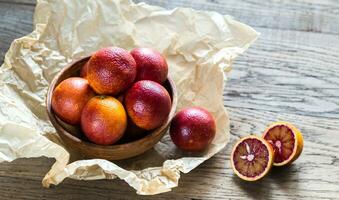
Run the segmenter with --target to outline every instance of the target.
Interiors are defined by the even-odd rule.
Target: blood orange
[[[81,116],[81,127],[83,131],[85,136],[94,143],[101,145],[109,145],[113,144],[119,140],[123,136],[127,126],[127,116],[124,108],[122,104],[116,99],[110,96],[99,95],[94,97],[89,100],[83,109]]]
[[[282,166],[291,163],[297,159],[301,153],[303,148],[303,137],[300,131],[296,127],[289,123],[285,122],[276,122],[269,126],[266,130],[263,135],[264,139],[271,143],[275,151],[274,166]]]
[[[241,179],[248,181],[255,181],[260,179],[266,175],[272,166],[274,157],[274,152],[272,146],[268,142],[263,139],[253,135],[242,138],[242,139],[236,143],[232,151],[231,158],[231,164],[234,171]]]

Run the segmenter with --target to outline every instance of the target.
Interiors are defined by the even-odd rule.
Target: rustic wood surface
[[[322,1],[302,0],[270,0],[266,1],[248,0],[241,1],[233,0],[224,1],[220,0],[147,0],[148,3],[170,8],[181,6],[204,10],[211,10],[230,15],[254,28],[261,33],[260,39],[243,55],[235,61],[224,94],[224,105],[228,108],[231,118],[231,140],[225,149],[190,173],[183,174],[178,187],[171,192],[154,196],[137,196],[134,190],[121,180],[79,181],[67,179],[60,185],[47,189],[42,187],[41,180],[54,161],[46,158],[28,159],[20,159],[13,162],[0,164],[0,199],[170,199],[335,199],[339,199],[339,51],[339,1],[331,0]],[[276,169],[261,181],[253,183],[243,182],[235,176],[230,168],[229,156],[232,145],[238,138],[253,133],[260,134],[268,123],[278,120],[291,121],[304,132],[305,147],[302,155],[292,166]],[[0,61],[2,61],[5,53],[14,39],[32,32],[32,20],[35,4],[35,0],[0,0]]]

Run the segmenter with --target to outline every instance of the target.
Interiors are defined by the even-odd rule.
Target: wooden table
[[[224,92],[224,101],[231,117],[231,140],[225,149],[190,173],[183,174],[178,187],[171,192],[154,196],[137,196],[134,190],[121,180],[79,181],[68,179],[59,185],[48,189],[42,187],[41,180],[54,161],[46,158],[22,159],[9,163],[0,163],[0,199],[167,199],[330,199],[339,199],[339,31],[339,1],[288,0],[274,1],[246,0],[242,1],[202,0],[195,1],[191,0],[147,0],[148,3],[170,8],[181,6],[205,10],[212,10],[231,15],[261,32],[260,39],[243,55],[234,62],[233,70],[229,75],[229,80]],[[305,146],[302,156],[292,165],[285,168],[276,168],[264,179],[254,183],[244,182],[234,175],[230,167],[229,158],[231,146],[241,137],[252,133],[261,134],[267,124],[277,120],[291,121],[304,132]],[[32,17],[35,5],[34,0],[0,0],[0,61],[14,39],[25,35],[32,31]]]

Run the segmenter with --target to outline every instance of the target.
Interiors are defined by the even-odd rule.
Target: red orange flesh
[[[299,157],[302,151],[303,147],[303,137],[300,131],[296,127],[289,123],[285,122],[276,122],[267,128],[262,137],[274,146],[275,153],[274,166],[281,166],[292,163],[294,161]]]
[[[274,157],[274,153],[273,149],[269,143],[262,138],[252,135],[241,139],[234,145],[231,156],[231,164],[234,171],[241,179],[248,181],[255,181],[260,179],[264,177],[268,173],[272,166]]]

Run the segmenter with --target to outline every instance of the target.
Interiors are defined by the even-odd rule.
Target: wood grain
[[[0,60],[2,61],[7,50],[14,39],[24,36],[32,31],[32,19],[35,3],[34,5],[32,0],[28,3],[21,2],[15,3],[10,2],[12,1],[4,1],[0,0],[0,11],[1,15],[0,20]]]
[[[270,1],[248,0],[241,1],[203,0],[192,1],[188,0],[148,0],[149,3],[169,8],[181,6],[204,10],[210,10],[232,15],[237,19],[252,26],[261,33],[260,39],[242,56],[235,61],[224,94],[225,107],[228,108],[231,118],[231,140],[225,149],[190,173],[182,175],[178,187],[171,192],[154,196],[138,196],[127,184],[120,180],[108,181],[77,181],[68,179],[61,184],[49,189],[42,188],[41,183],[42,178],[54,161],[46,158],[17,160],[11,163],[0,163],[0,183],[1,199],[150,199],[339,199],[339,137],[338,133],[339,105],[339,28],[336,24],[339,20],[339,4],[335,1],[290,0]],[[260,135],[266,126],[277,119],[293,122],[304,133],[305,147],[301,157],[288,168],[276,168],[264,179],[255,183],[249,183],[239,180],[230,169],[229,156],[232,145],[241,137],[252,133]],[[34,0],[0,1],[0,54],[0,61],[13,39],[29,33],[32,29],[31,20],[34,7]]]

